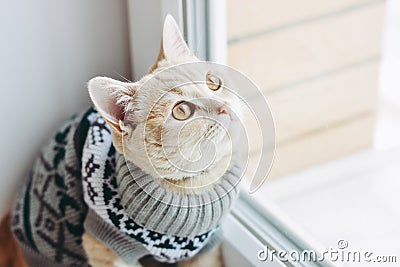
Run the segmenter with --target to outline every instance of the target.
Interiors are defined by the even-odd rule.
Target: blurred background
[[[271,209],[298,233],[318,247],[337,247],[337,241],[344,238],[352,249],[369,249],[380,255],[399,255],[400,195],[400,57],[400,0],[352,0],[322,1],[318,0],[282,1],[263,0],[253,1],[227,0],[228,63],[250,76],[264,93],[270,105],[275,121],[277,145],[275,161],[267,181],[255,197],[267,209]]]
[[[228,27],[228,63],[250,76],[264,93],[270,105],[275,119],[277,142],[276,158],[270,178],[280,177],[299,170],[328,161],[371,146],[373,142],[377,108],[379,67],[380,63],[385,1],[346,0],[332,1],[309,0],[297,1],[286,0],[280,1],[253,1],[252,5],[245,1],[229,0],[227,5]]]
[[[214,26],[227,25],[225,42],[227,63],[249,76],[262,90],[268,101],[275,119],[277,144],[276,157],[267,182],[254,198],[267,209],[273,209],[301,235],[321,247],[334,246],[338,239],[346,239],[353,248],[368,247],[387,254],[400,252],[400,231],[397,226],[400,221],[399,196],[400,180],[400,0],[279,0],[225,0],[225,15]],[[136,77],[132,63],[143,55],[132,51],[141,36],[132,36],[132,28],[140,28],[144,34],[154,34],[151,24],[135,24],[133,14],[150,12],[139,7],[128,10],[129,0],[109,1],[105,0],[15,1],[0,1],[0,60],[2,132],[1,144],[0,215],[4,213],[9,201],[40,147],[65,119],[90,104],[85,83],[94,76],[102,75],[120,79]],[[153,42],[144,47],[156,59],[159,42]],[[159,1],[149,1],[159,6]]]

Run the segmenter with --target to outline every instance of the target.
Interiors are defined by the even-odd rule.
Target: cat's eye
[[[215,91],[219,90],[222,86],[222,80],[217,76],[210,73],[207,73],[206,77],[206,81],[207,85],[211,90]]]
[[[176,103],[172,110],[172,116],[177,120],[186,120],[192,116],[194,112],[195,109],[194,104],[184,101],[183,101]]]

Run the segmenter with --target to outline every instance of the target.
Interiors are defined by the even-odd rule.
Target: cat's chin
[[[228,154],[227,156],[221,158],[218,162],[214,162],[214,164],[210,167],[205,170],[190,174],[182,172],[183,173],[176,172],[173,174],[159,175],[158,178],[160,185],[169,190],[175,191],[183,193],[200,193],[207,190],[212,187],[223,177],[225,173],[228,169],[231,158]]]
[[[195,176],[185,177],[181,179],[160,179],[159,182],[161,186],[170,191],[186,194],[199,194],[213,187],[213,186],[219,179],[214,178],[206,172]]]
[[[196,172],[188,172],[182,171],[171,165],[166,161],[159,162],[154,159],[152,161],[144,160],[143,157],[135,157],[141,153],[130,153],[130,151],[126,150],[124,155],[126,159],[154,178],[161,186],[169,190],[185,193],[192,192],[196,193],[201,192],[214,185],[225,173],[229,166],[232,159],[232,155],[230,152],[230,146],[226,146],[228,148],[218,151],[218,156],[212,164],[204,170]],[[223,142],[219,144],[220,149]]]

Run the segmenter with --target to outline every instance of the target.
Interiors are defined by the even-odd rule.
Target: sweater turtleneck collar
[[[216,228],[219,224],[224,215],[226,215],[238,194],[238,186],[241,176],[241,168],[236,164],[232,164],[223,176],[215,183],[199,193],[184,193],[171,190],[164,187],[151,176],[145,173],[138,167],[131,162],[126,160],[122,154],[116,153],[116,163],[118,190],[125,213],[138,224],[159,233],[171,235],[191,237],[205,233]]]

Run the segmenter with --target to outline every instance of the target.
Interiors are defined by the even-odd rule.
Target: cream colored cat
[[[242,169],[236,159],[236,152],[243,143],[235,143],[241,124],[241,108],[239,98],[223,84],[229,79],[222,69],[197,59],[188,49],[173,18],[167,15],[164,26],[161,48],[157,61],[151,68],[149,73],[137,82],[122,82],[104,77],[93,78],[88,84],[89,94],[97,110],[90,108],[67,121],[42,149],[18,194],[9,216],[0,224],[1,242],[0,251],[15,251],[15,256],[0,257],[0,266],[88,266],[88,262],[95,267],[140,266],[139,260],[151,258],[166,262],[177,262],[178,266],[223,266],[221,251],[217,245],[221,239],[220,221],[228,212],[238,193],[237,184],[240,179]],[[158,266],[156,261],[148,266]]]
[[[174,20],[169,15],[165,22],[161,49],[156,63],[152,66],[150,73],[137,82],[131,83],[121,82],[108,78],[100,77],[92,79],[88,85],[90,95],[97,109],[111,127],[114,145],[117,150],[124,154],[126,158],[159,181],[160,185],[172,190],[183,192],[199,192],[212,185],[226,171],[232,156],[232,148],[227,135],[220,123],[229,130],[233,130],[233,126],[237,122],[240,109],[237,98],[224,91],[223,84],[223,78],[208,72],[204,73],[184,67],[168,71],[170,67],[180,64],[195,62],[200,62],[189,50],[182,37]],[[127,265],[113,252],[90,234],[85,233],[83,237],[83,245],[93,267],[110,266],[141,266],[139,265]],[[191,165],[199,156],[204,157],[208,155],[198,155],[205,152],[193,151],[197,144],[206,138],[217,140],[218,151],[211,154],[216,155],[212,165],[202,172],[184,172],[177,168],[176,164],[188,169],[197,167]],[[220,247],[188,261],[179,262],[179,266],[212,266],[217,267],[223,265]],[[218,123],[210,119],[204,120],[192,121],[188,128],[184,126],[188,119],[192,117],[194,112],[197,117],[205,116],[214,118]],[[185,85],[189,81],[204,80],[199,84],[190,84],[180,87],[168,88],[171,80]],[[191,99],[200,99],[195,103],[191,103]],[[178,147],[176,142],[178,135],[180,139]],[[173,151],[168,152],[168,147],[173,147]],[[175,153],[179,146],[180,153]]]

